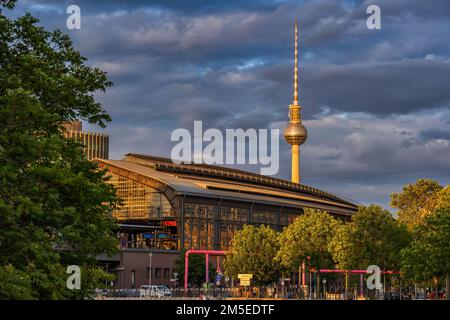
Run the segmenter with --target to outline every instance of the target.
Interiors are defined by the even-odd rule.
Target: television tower
[[[291,105],[289,105],[289,123],[284,132],[284,136],[287,142],[292,146],[291,157],[292,162],[291,177],[291,181],[294,183],[300,183],[300,146],[307,140],[307,131],[302,123],[301,116],[301,107],[298,101],[298,27],[297,22],[295,22],[294,33],[294,88],[293,101]]]

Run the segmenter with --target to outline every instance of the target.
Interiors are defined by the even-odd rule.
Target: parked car
[[[126,289],[125,292],[125,297],[140,297],[140,293],[139,290],[135,289]]]
[[[150,285],[152,286],[147,285],[143,285],[142,284],[141,289],[145,290],[145,292],[146,296],[157,297],[161,298],[164,297],[170,297],[172,296],[172,292],[170,290],[167,286],[159,285]]]

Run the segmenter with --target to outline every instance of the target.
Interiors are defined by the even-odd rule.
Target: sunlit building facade
[[[82,131],[82,122],[77,120],[72,122],[65,124],[65,134],[66,138],[74,139],[84,145],[84,153],[87,159],[90,160],[96,158],[109,159],[109,135],[107,134],[92,132]]]
[[[150,282],[170,285],[174,269],[174,262],[182,249],[200,249],[227,250],[230,246],[233,234],[246,224],[259,225],[267,225],[276,230],[280,231],[308,208],[324,210],[342,220],[348,220],[357,209],[356,204],[330,193],[304,185],[239,170],[209,165],[187,164],[175,164],[169,159],[137,154],[127,154],[123,160],[95,159],[101,168],[106,168],[110,178],[109,182],[115,186],[118,196],[123,199],[123,205],[113,213],[119,225],[118,236],[121,252],[115,261],[110,261],[110,266],[119,271],[118,278],[122,282],[117,286],[126,287],[137,287]],[[152,251],[151,262],[149,256]]]

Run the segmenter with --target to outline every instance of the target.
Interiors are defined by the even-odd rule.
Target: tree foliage
[[[421,282],[430,280],[435,277],[444,277],[450,275],[450,206],[447,207],[438,209],[430,215],[425,218],[422,224],[416,226],[413,230],[413,240],[410,246],[402,250],[401,254],[402,260],[401,270],[406,278]]]
[[[439,193],[442,189],[438,182],[430,179],[418,179],[415,183],[404,186],[401,193],[391,193],[391,201],[390,205],[394,208],[398,209],[398,217],[399,221],[407,225],[410,230],[415,226],[421,223],[422,220],[428,215],[432,213],[439,203]]]
[[[377,265],[384,269],[391,269],[398,270],[400,261],[398,255],[401,249],[407,246],[410,240],[409,234],[405,226],[395,221],[389,211],[382,209],[380,206],[374,205],[368,206],[360,206],[357,213],[352,218],[351,222],[347,224],[341,225],[335,236],[331,242],[329,248],[334,260],[339,268],[348,269],[365,269],[371,265]]]
[[[250,225],[245,225],[242,230],[236,232],[232,240],[231,250],[226,255],[224,266],[225,273],[237,280],[238,274],[253,274],[253,281],[258,284],[269,284],[278,281],[282,271],[282,267],[275,259],[280,246],[277,232],[265,225],[258,227]]]
[[[438,192],[436,196],[437,197],[436,204],[436,208],[434,209],[439,209],[446,208],[450,207],[450,185],[448,185]]]
[[[332,257],[328,249],[329,244],[342,223],[325,212],[309,209],[305,209],[305,213],[294,220],[294,222],[285,228],[279,237],[280,247],[277,257],[281,264],[289,270],[296,268],[304,261],[308,261],[310,265],[316,268],[326,268],[333,267],[333,262]]]
[[[17,0],[0,0],[0,6],[1,6],[11,9],[15,6],[15,2],[16,4]]]
[[[86,59],[73,49],[70,39],[59,31],[50,32],[37,25],[38,21],[29,14],[12,21],[0,13],[0,284],[0,298],[31,298],[50,299],[84,297],[86,292],[66,289],[66,265],[76,264],[93,277],[82,277],[85,290],[102,284],[103,274],[95,265],[95,256],[100,253],[113,254],[117,246],[111,231],[114,227],[111,212],[118,203],[113,187],[106,183],[103,171],[99,171],[96,164],[85,159],[80,144],[64,138],[63,123],[79,118],[103,126],[110,118],[94,98],[95,91],[104,91],[111,84],[101,70],[89,67],[85,63]]]

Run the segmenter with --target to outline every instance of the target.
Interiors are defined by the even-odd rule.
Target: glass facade
[[[220,248],[224,250],[228,249],[230,247],[233,236],[236,231],[242,229],[243,225],[249,223],[250,208],[244,208],[228,207],[225,206],[221,207],[220,220]]]
[[[283,227],[284,227],[292,223],[295,219],[295,218],[299,216],[299,214],[295,214],[285,213],[282,212],[280,215],[280,226]]]
[[[168,200],[163,194],[152,188],[144,186],[140,184],[113,174],[108,182],[115,186],[117,195],[123,200],[123,205],[113,213],[114,217],[118,220],[139,220],[146,219],[175,217],[171,206]]]
[[[280,230],[292,222],[302,212],[300,211],[289,209],[285,212],[274,206],[255,206],[252,211],[251,204],[226,202],[225,203],[207,204],[195,203],[195,200],[189,200],[193,202],[184,203],[184,248],[226,250],[230,247],[232,239],[236,231],[242,229],[245,224],[260,225],[266,225],[276,230]]]
[[[175,217],[175,212],[165,195],[154,189],[128,179],[112,174],[110,181],[116,188],[117,195],[123,200],[123,205],[112,214],[120,224],[120,230],[118,234],[121,249],[142,249],[179,250],[182,245],[185,249],[226,250],[230,248],[232,239],[236,231],[242,229],[245,224],[262,225],[267,225],[276,230],[280,230],[292,222],[302,211],[288,208],[280,208],[276,206],[235,202],[228,200],[223,201],[192,197],[185,198],[183,209],[183,217]]]
[[[148,229],[146,225],[141,228],[136,228],[132,225],[120,226],[120,231],[118,236],[120,241],[120,249],[147,249],[170,250],[178,250],[178,238],[176,226],[172,227],[168,227],[161,224],[161,226],[150,226]],[[161,221],[164,223],[167,221]]]
[[[217,212],[217,206],[203,204],[185,203],[184,212],[184,239],[186,248],[207,249],[214,249],[215,219]]]
[[[276,229],[278,225],[277,222],[277,212],[275,211],[264,210],[260,209],[257,209],[253,211],[252,220],[252,224],[257,225],[267,225],[275,229]]]

